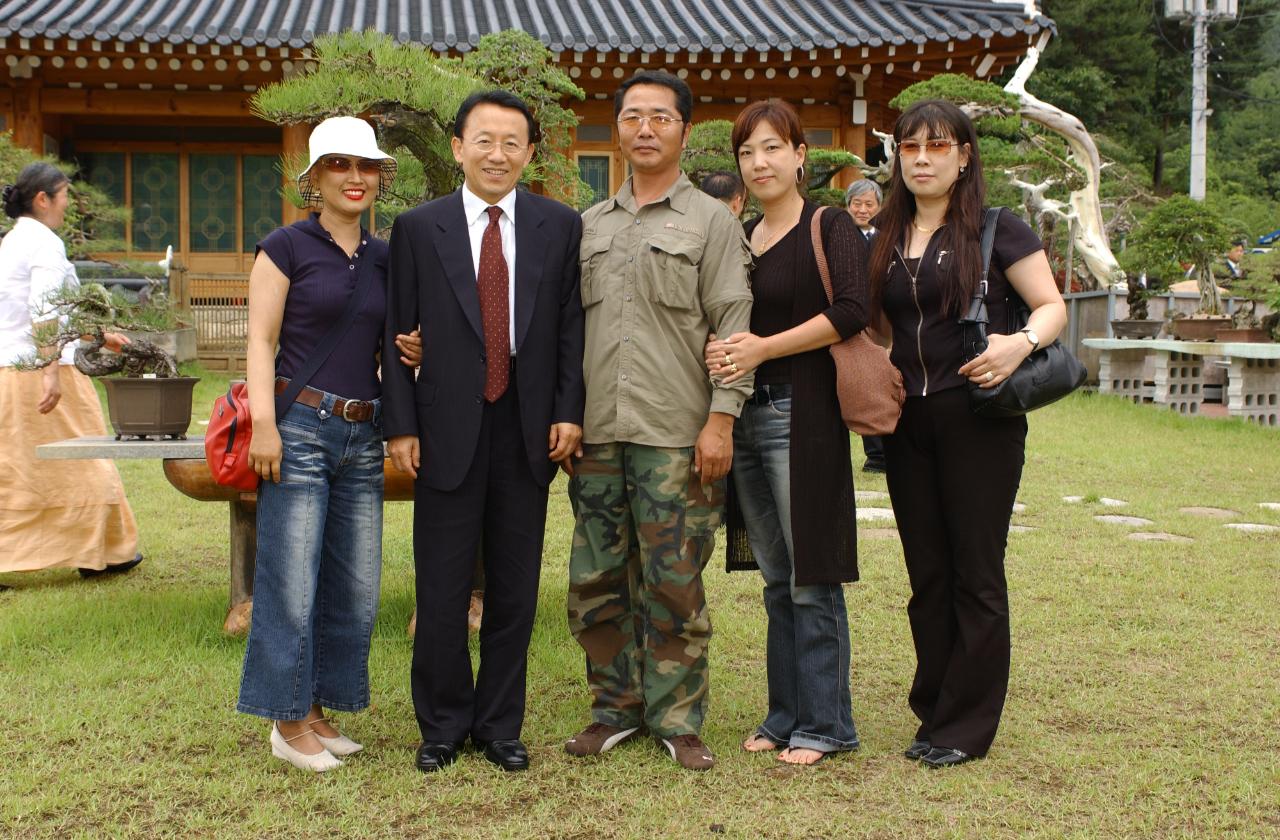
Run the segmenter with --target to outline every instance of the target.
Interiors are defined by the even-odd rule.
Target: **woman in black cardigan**
[[[812,764],[834,752],[857,749],[859,743],[852,716],[849,683],[850,639],[842,583],[857,580],[854,499],[848,433],[842,422],[836,395],[834,364],[827,347],[865,328],[869,307],[865,241],[847,213],[835,208],[824,212],[820,225],[835,298],[828,304],[811,244],[811,220],[818,206],[800,195],[806,149],[803,128],[793,107],[773,99],[749,105],[736,119],[731,138],[745,184],[764,209],[763,216],[746,225],[754,255],[752,331],[709,342],[706,357],[711,374],[731,381],[754,370],[756,389],[735,426],[728,543],[730,568],[759,568],[765,581],[764,599],[768,620],[767,665],[769,712],[743,746],[751,752],[780,749],[778,759],[793,764]]]

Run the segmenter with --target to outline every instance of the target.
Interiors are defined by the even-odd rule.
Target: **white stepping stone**
[[[856,535],[860,538],[864,537],[874,539],[899,539],[899,532],[893,528],[859,528]]]
[[[1135,532],[1128,535],[1128,539],[1139,541],[1153,541],[1183,543],[1191,543],[1195,540],[1184,536],[1161,532]]]
[[[1127,501],[1109,498],[1105,497],[1101,497],[1096,501],[1106,507],[1120,507],[1127,506]],[[1085,497],[1076,495],[1062,496],[1062,502],[1070,504],[1078,504],[1085,501]]]
[[[1276,502],[1263,502],[1258,505],[1261,508],[1274,511],[1280,511],[1280,503]]]
[[[1240,516],[1239,512],[1227,509],[1213,507],[1192,506],[1178,509],[1182,513],[1192,515],[1219,518],[1232,518]]]
[[[1228,523],[1224,527],[1248,533],[1273,533],[1280,532],[1280,526],[1255,523]]]
[[[1132,516],[1110,515],[1096,515],[1092,518],[1103,523],[1135,527],[1153,524],[1153,521],[1145,518]]]
[[[894,518],[893,512],[890,508],[867,507],[860,507],[856,509],[856,519],[860,521],[892,521]]]
[[[1015,502],[1012,508],[1012,512],[1015,514],[1019,514],[1025,512],[1026,508],[1026,504]]]
[[[1010,533],[1026,533],[1034,531],[1036,529],[1032,526],[1011,524],[1009,528]]]
[[[855,499],[862,501],[880,501],[889,499],[888,493],[881,491],[873,491],[855,490]]]

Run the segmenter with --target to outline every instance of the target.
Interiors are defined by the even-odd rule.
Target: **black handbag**
[[[990,418],[1006,418],[1020,416],[1065,397],[1083,384],[1087,376],[1087,369],[1057,339],[1033,351],[1008,378],[992,389],[970,382],[970,409],[978,416]],[[985,300],[996,226],[1000,208],[989,208],[985,214],[981,239],[982,262],[981,280],[971,299],[966,315],[958,320],[962,329],[965,362],[983,353],[988,345],[986,328],[989,322]],[[1007,334],[1011,335],[1026,327],[1030,314],[1030,308],[1015,294],[1012,299],[1006,299],[1009,321]]]

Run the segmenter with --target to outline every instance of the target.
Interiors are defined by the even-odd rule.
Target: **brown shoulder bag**
[[[864,330],[829,347],[836,369],[836,387],[842,418],[847,428],[860,435],[888,435],[895,431],[905,397],[902,375],[891,363],[888,350],[875,343]],[[834,301],[833,287],[821,237],[820,221],[824,208],[819,208],[812,217],[811,234],[814,254],[829,303]]]

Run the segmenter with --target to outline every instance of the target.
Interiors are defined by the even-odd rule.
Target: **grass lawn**
[[[180,496],[162,477],[160,462],[126,461],[119,465],[140,526],[144,565],[120,579],[85,581],[68,571],[3,575],[0,606],[0,837],[348,837],[518,838],[853,837],[1255,837],[1280,835],[1280,775],[1274,738],[1280,725],[1280,534],[1248,534],[1223,527],[1229,520],[1280,524],[1280,513],[1257,505],[1280,500],[1280,433],[1230,421],[1190,419],[1115,399],[1078,395],[1033,416],[1017,522],[1034,530],[1011,535],[1007,560],[1014,631],[1013,673],[1003,723],[989,758],[951,771],[931,771],[899,757],[915,726],[905,701],[914,659],[905,613],[908,587],[898,542],[864,524],[859,549],[863,580],[846,588],[853,635],[853,697],[862,750],[804,770],[737,748],[765,711],[764,620],[758,575],[724,573],[721,551],[706,575],[714,625],[711,703],[704,737],[720,759],[710,774],[681,772],[651,740],[633,740],[599,759],[573,760],[560,747],[589,717],[580,650],[568,634],[563,602],[571,524],[563,479],[552,490],[538,619],[532,642],[526,739],[534,762],[529,773],[504,775],[473,753],[447,772],[424,777],[412,768],[417,734],[408,688],[411,641],[404,635],[413,597],[409,504],[387,505],[383,597],[370,661],[374,706],[342,723],[367,748],[338,771],[314,778],[270,758],[264,722],[234,712],[244,641],[220,633],[227,597],[227,510]],[[1140,516],[1193,542],[1137,542],[1127,538],[1131,528],[1094,521],[1104,512]],[[197,393],[198,417],[226,381],[206,373]],[[1221,520],[1178,512],[1193,505],[1233,508],[1240,516]],[[858,490],[884,491],[883,478],[857,473]],[[1100,497],[1126,500],[1125,508],[1104,508]]]

